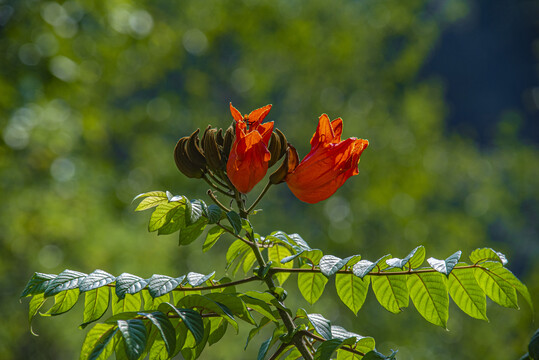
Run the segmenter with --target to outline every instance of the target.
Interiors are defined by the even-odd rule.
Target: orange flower
[[[348,178],[359,173],[358,166],[362,152],[369,144],[367,140],[350,138],[341,142],[342,126],[342,118],[331,121],[325,113],[319,119],[319,123],[316,131],[311,140],[311,152],[284,178],[290,189],[299,200],[309,203],[316,203],[326,199],[335,193],[338,188],[342,186]]]
[[[248,115],[242,116],[240,112],[230,104],[230,110],[233,117],[236,122],[236,135],[235,140],[232,146],[227,165],[227,175],[234,186],[242,193],[248,193],[265,175],[268,169],[268,165],[271,155],[267,147],[273,130],[273,122],[262,124],[263,119],[267,116],[271,108],[270,104],[253,111]]]

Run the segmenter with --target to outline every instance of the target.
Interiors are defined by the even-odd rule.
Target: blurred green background
[[[300,234],[313,246],[340,257],[358,253],[372,261],[389,252],[400,258],[422,243],[431,257],[445,258],[460,248],[465,256],[478,247],[491,247],[508,255],[509,267],[528,285],[535,305],[539,309],[538,216],[539,183],[538,114],[539,103],[537,1],[430,1],[420,0],[306,1],[126,1],[118,0],[74,1],[0,0],[0,255],[0,359],[75,359],[87,331],[76,329],[82,321],[81,304],[64,316],[34,320],[39,337],[31,336],[27,323],[27,298],[20,304],[17,298],[33,272],[59,273],[66,268],[89,273],[98,268],[117,275],[127,271],[147,278],[154,274],[182,275],[188,271],[225,273],[223,257],[229,238],[202,257],[200,241],[178,249],[176,235],[158,237],[145,231],[148,214],[134,213],[131,199],[138,193],[160,189],[203,199],[206,184],[183,177],[175,167],[171,153],[177,139],[209,124],[226,128],[232,120],[227,107],[230,100],[243,114],[271,102],[274,106],[269,116],[303,155],[309,151],[308,143],[321,113],[344,118],[344,135],[369,139],[370,145],[361,158],[360,175],[349,180],[331,199],[315,205],[302,204],[284,186],[274,187],[261,205],[265,211],[252,220],[261,235],[277,229]],[[525,302],[519,312],[488,303],[489,323],[467,317],[452,303],[447,331],[425,322],[412,306],[396,316],[380,307],[371,290],[357,318],[338,300],[331,280],[322,299],[312,307],[302,300],[291,276],[286,285],[290,305],[325,314],[331,321],[359,334],[373,336],[381,352],[399,348],[399,359],[515,359],[524,353],[530,336],[539,325]],[[202,359],[254,358],[263,337],[257,337],[244,353],[245,327],[239,336],[232,334],[203,353]]]

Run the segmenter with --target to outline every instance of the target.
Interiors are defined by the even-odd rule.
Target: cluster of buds
[[[262,178],[269,167],[273,166],[287,153],[288,145],[285,135],[278,129],[270,132],[269,141],[265,141],[256,130],[256,123],[260,124],[267,113],[263,114],[257,109],[248,115],[242,116],[240,120],[235,118],[236,122],[229,126],[227,130],[213,128],[210,124],[205,130],[200,140],[199,135],[201,129],[198,129],[189,136],[183,137],[178,141],[174,150],[174,157],[177,168],[187,177],[200,179],[209,174],[213,177],[219,177],[226,183],[232,182],[233,185],[239,188],[241,192],[247,192],[261,179],[251,180],[247,173],[241,173],[235,168],[241,168],[242,162],[250,167],[252,172],[252,166],[264,168]],[[265,155],[269,151],[269,160],[256,163],[256,157],[261,152]],[[239,178],[247,179],[247,186],[242,186],[243,181]],[[240,136],[236,136],[237,131],[241,132]],[[254,139],[258,134],[261,139]],[[257,145],[264,149],[256,149]],[[283,182],[284,176],[278,181]],[[232,176],[228,175],[227,171],[231,172]],[[273,122],[271,122],[271,126],[273,130]],[[232,156],[233,160],[229,161]]]
[[[247,115],[243,115],[230,104],[230,111],[235,122],[225,131],[208,126],[199,140],[200,128],[190,135],[179,140],[174,151],[174,156],[177,167],[186,176],[192,178],[206,178],[206,175],[215,180],[221,179],[220,184],[228,188],[230,192],[247,194],[261,180],[265,177],[267,170],[284,157],[282,164],[269,177],[269,184],[286,183],[294,195],[301,200],[308,203],[315,203],[326,199],[338,190],[348,178],[359,173],[358,166],[362,152],[369,144],[367,140],[354,138],[341,140],[343,121],[339,118],[331,121],[326,114],[320,116],[316,131],[311,139],[311,150],[300,163],[296,149],[288,143],[284,134],[279,130],[274,128],[274,122],[262,123],[271,108],[270,104],[253,111]]]

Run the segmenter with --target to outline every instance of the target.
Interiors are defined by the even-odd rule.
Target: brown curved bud
[[[292,173],[299,163],[299,157],[296,150],[292,145],[288,144],[285,157],[282,163],[277,170],[270,175],[269,179],[270,183],[274,184],[278,184],[284,182],[288,174]]]
[[[217,135],[218,133],[216,129],[207,128],[204,134],[202,145],[207,163],[211,170],[222,170],[225,168],[225,164],[223,163],[219,147],[217,141]]]
[[[281,144],[279,136],[274,132],[272,132],[270,140],[268,147],[268,149],[271,155],[271,159],[268,163],[268,167],[272,167],[280,158],[281,150],[282,147],[286,147],[286,144]]]
[[[291,145],[287,143],[287,140],[284,134],[280,130],[276,128],[275,131],[278,136],[279,136],[280,142],[282,144],[279,159],[283,157],[287,151],[288,147]]]
[[[216,140],[218,145],[222,147],[224,142],[223,131],[221,128],[217,131]]]
[[[223,152],[227,159],[228,159],[231,149],[235,139],[235,129],[232,125],[226,130],[223,143]]]
[[[186,147],[189,137],[183,137],[178,141],[174,150],[174,158],[177,168],[186,176],[190,178],[201,178],[204,172],[201,168],[192,163],[187,154]]]
[[[201,169],[205,169],[206,165],[206,160],[203,152],[199,145],[199,141],[198,134],[201,129],[197,129],[188,139],[186,146],[186,151],[189,158],[192,163]]]

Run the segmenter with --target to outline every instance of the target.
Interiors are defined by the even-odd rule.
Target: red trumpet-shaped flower
[[[234,186],[242,193],[248,193],[265,175],[268,169],[268,163],[271,158],[271,155],[268,149],[268,145],[273,129],[273,122],[262,124],[263,119],[267,116],[271,108],[270,104],[253,111],[248,115],[242,116],[240,112],[230,104],[231,113],[236,123],[236,135],[235,140],[232,146],[227,165],[227,175]]]
[[[352,138],[341,141],[342,127],[342,118],[331,121],[324,113],[319,119],[319,123],[316,131],[311,140],[311,151],[294,169],[290,169],[285,179],[290,189],[298,199],[308,203],[316,203],[326,199],[336,192],[348,178],[359,173],[358,166],[362,152],[369,144],[367,140]]]

